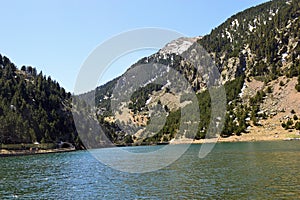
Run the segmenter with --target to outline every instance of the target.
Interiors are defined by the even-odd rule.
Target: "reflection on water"
[[[291,199],[296,199],[300,197],[300,141],[295,141],[283,142],[230,143],[217,144],[213,151],[205,158],[199,160],[198,155],[201,145],[191,145],[190,149],[178,160],[167,167],[157,171],[143,174],[131,174],[114,170],[100,163],[86,151],[66,153],[19,157],[1,158],[0,167],[0,199],[12,199],[16,198],[41,199],[130,199],[204,199],[208,198],[217,199],[276,199],[280,198]],[[145,152],[159,147],[153,146],[147,147],[131,147],[127,150],[134,152]],[[108,152],[109,159],[115,159]]]

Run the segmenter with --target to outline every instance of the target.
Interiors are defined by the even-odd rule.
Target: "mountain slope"
[[[176,70],[184,76],[197,94],[199,102],[200,113],[202,117],[196,135],[196,139],[204,138],[210,119],[210,99],[203,76],[198,76],[193,65],[185,60],[182,55],[189,49],[193,48],[195,41],[207,50],[213,59],[221,74],[221,80],[225,87],[228,105],[225,120],[225,126],[221,134],[224,137],[241,134],[259,129],[264,127],[264,120],[270,119],[277,120],[275,124],[281,128],[281,122],[285,123],[280,113],[288,112],[292,110],[300,112],[296,103],[288,107],[289,99],[282,103],[278,100],[276,110],[265,105],[272,105],[274,99],[284,98],[281,93],[275,92],[278,84],[289,85],[291,95],[299,99],[296,88],[300,89],[300,81],[296,81],[299,75],[300,59],[299,28],[300,3],[296,0],[275,0],[246,10],[233,16],[216,28],[208,35],[198,38],[181,38],[170,43],[164,48],[155,54],[140,60],[129,69],[134,69],[141,64],[154,63],[162,64]],[[166,89],[171,81],[167,78],[159,85],[148,84],[134,92],[129,101],[123,102],[125,106],[119,107],[119,114],[115,115],[111,109],[112,94],[119,80],[127,75],[123,75],[96,89],[96,103],[98,107],[98,118],[106,134],[114,143],[139,142],[159,142],[168,141],[175,137],[193,137],[194,135],[179,133],[180,106],[174,106],[173,102],[180,97],[180,93],[173,92]],[[147,133],[147,125],[151,120],[149,108],[158,105],[162,105],[168,113],[165,124],[155,135]],[[119,123],[136,127],[132,136],[118,126]],[[293,123],[289,128],[297,128],[299,122],[295,119]],[[286,119],[292,118],[289,115]],[[280,131],[284,131],[283,127]]]
[[[0,122],[0,144],[11,144],[32,143],[37,142],[42,143],[55,144],[60,141],[67,141],[79,145],[80,141],[77,135],[72,116],[71,110],[71,94],[66,92],[56,81],[52,80],[50,76],[47,78],[41,71],[38,75],[36,69],[30,66],[22,66],[21,71],[6,57],[0,55]]]
[[[270,75],[268,78],[274,78],[282,73],[282,65],[290,66],[288,64],[297,66],[299,61],[299,52],[300,48],[299,39],[299,31],[300,27],[299,18],[299,1],[293,1],[275,0],[244,11],[231,17],[209,34],[198,41],[205,49],[211,53],[224,76],[224,81],[229,80],[227,72],[230,67],[234,67],[234,62],[240,62],[244,65],[236,65],[236,71],[241,71],[246,66],[246,73],[253,76]]]
[[[280,126],[289,120],[293,122],[294,126],[284,128],[291,132],[292,127],[298,129],[299,125],[298,120],[293,120],[295,113],[291,113],[292,110],[300,112],[298,105],[300,97],[296,90],[300,86],[298,81],[300,72],[300,59],[299,28],[300,5],[300,1],[293,1],[275,0],[244,11],[233,16],[209,34],[197,42],[202,45],[207,49],[215,60],[217,65],[222,72],[223,82],[234,79],[241,74],[244,74],[246,79],[240,97],[241,103],[234,105],[232,110],[237,106],[249,106],[243,109],[247,114],[248,127],[246,131],[257,132],[269,132],[275,134],[286,131]],[[229,112],[232,117],[232,121],[236,121],[237,112]],[[282,95],[284,88],[291,88],[285,91],[285,95]],[[230,130],[226,135],[231,135]]]

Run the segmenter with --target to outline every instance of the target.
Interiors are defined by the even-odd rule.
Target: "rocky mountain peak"
[[[186,51],[191,46],[200,39],[202,38],[200,37],[181,37],[177,39],[176,39],[165,45],[158,53],[161,54],[175,54],[179,55]]]

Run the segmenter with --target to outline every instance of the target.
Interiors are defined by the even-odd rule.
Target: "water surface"
[[[178,160],[167,167],[157,171],[140,174],[134,174],[117,171],[102,164],[87,152],[83,151],[55,154],[2,158],[0,164],[0,199],[79,199],[209,199],[298,199],[300,195],[300,141],[283,141],[281,142],[218,143],[214,149],[207,157],[200,159],[198,155],[201,145],[192,145],[186,153]],[[136,152],[152,151],[162,147],[154,146],[145,147],[126,147],[129,151]],[[108,155],[113,159],[113,155]]]

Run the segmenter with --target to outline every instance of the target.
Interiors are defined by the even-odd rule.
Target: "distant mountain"
[[[61,87],[58,82],[52,80],[50,76],[46,77],[42,72],[37,73],[36,69],[30,66],[23,66],[19,69],[6,57],[0,55],[0,127],[0,143],[2,144],[41,143],[50,143],[55,144],[61,141],[67,141],[79,146],[80,142],[74,124],[71,111],[71,94]]]
[[[196,93],[199,100],[201,119],[196,135],[196,139],[204,138],[210,119],[210,99],[203,76],[198,76],[193,65],[183,58],[183,54],[188,51],[192,51],[195,45],[199,44],[210,54],[221,74],[221,82],[225,86],[227,97],[227,111],[225,119],[225,126],[220,136],[225,137],[259,130],[266,131],[268,127],[271,132],[296,129],[300,129],[300,122],[291,113],[300,113],[299,103],[300,79],[300,46],[299,42],[300,26],[299,18],[300,12],[300,2],[296,0],[276,0],[254,7],[250,8],[231,17],[205,37],[191,38],[180,38],[168,44],[158,52],[148,57],[142,58],[129,69],[133,69],[141,64],[154,63],[165,65],[181,73],[188,81]],[[131,143],[152,143],[169,141],[174,138],[186,138],[194,136],[179,131],[180,107],[174,105],[171,100],[180,99],[181,94],[166,89],[171,80],[166,79],[159,85],[150,82],[134,92],[129,101],[125,101],[119,109],[117,116],[112,110],[111,105],[114,89],[120,80],[125,79],[125,74],[96,89],[97,117],[105,133],[111,141],[118,144]],[[151,120],[151,113],[148,108],[156,105],[162,105],[168,113],[165,125],[157,132],[149,130],[146,126]],[[121,125],[133,127],[133,135],[128,134],[128,130],[120,128]],[[206,72],[209,78],[210,73]],[[291,101],[292,97],[296,100]]]

